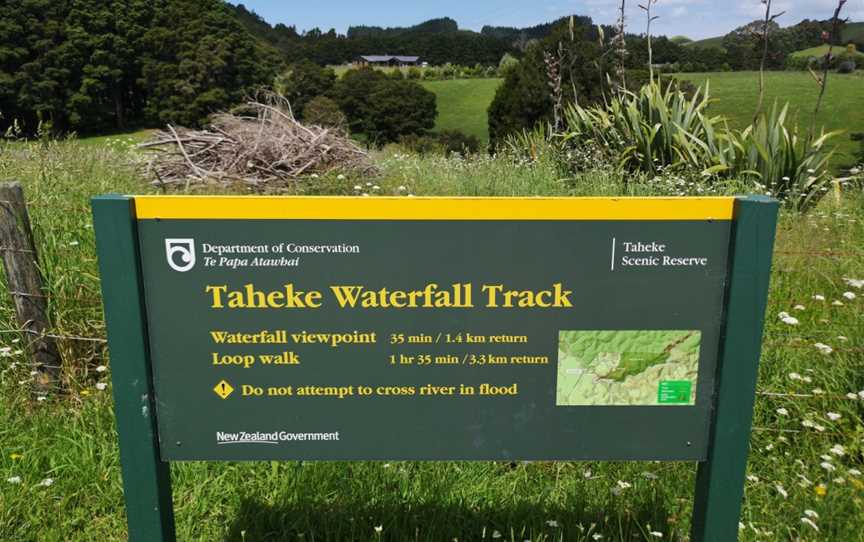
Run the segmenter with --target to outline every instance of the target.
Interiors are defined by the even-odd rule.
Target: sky
[[[409,2],[402,0],[319,0],[312,2],[305,0],[230,0],[235,4],[242,3],[272,24],[281,23],[304,30],[316,27],[326,30],[333,28],[343,34],[350,25],[391,26],[409,26],[433,18],[450,17],[456,20],[460,27],[479,31],[484,25],[525,27],[547,22],[569,14],[589,15],[598,23],[612,24],[617,17],[616,0],[417,0]],[[735,28],[764,15],[764,7],[760,0],[658,0],[653,10],[660,18],[653,23],[652,33],[669,35],[685,35],[694,39],[723,35]],[[829,19],[832,15],[838,0],[773,0],[774,12],[787,11],[778,21],[782,26],[792,25],[805,18]],[[637,5],[648,0],[627,0],[628,31],[639,32],[644,28],[645,16]],[[843,13],[854,21],[864,21],[864,0],[848,0]]]

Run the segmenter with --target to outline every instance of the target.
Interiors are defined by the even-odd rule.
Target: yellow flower
[[[90,395],[90,391],[88,390],[81,390],[80,393],[80,395],[86,396]]]
[[[10,459],[14,461],[19,460],[23,458],[23,454],[13,453],[9,455]]]
[[[851,479],[850,481],[853,486],[860,490],[860,489],[864,489],[864,483],[857,479]]]
[[[815,493],[819,496],[825,496],[827,493],[827,489],[825,485],[823,484],[818,484],[814,489]]]

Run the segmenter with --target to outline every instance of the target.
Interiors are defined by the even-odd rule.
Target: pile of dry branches
[[[191,130],[170,126],[155,135],[154,139],[139,146],[154,152],[148,168],[156,184],[164,188],[181,187],[204,183],[234,184],[239,183],[262,188],[275,187],[297,182],[303,175],[324,174],[335,171],[373,173],[375,169],[365,152],[351,141],[344,133],[336,129],[303,125],[294,118],[290,105],[283,97],[266,92],[247,103],[239,112],[214,115],[207,130]]]

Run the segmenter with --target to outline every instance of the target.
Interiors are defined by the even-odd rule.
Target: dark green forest
[[[236,6],[215,0],[0,0],[0,132],[13,126],[24,134],[34,134],[38,128],[55,133],[96,133],[132,127],[161,125],[168,122],[190,126],[201,125],[210,113],[233,106],[260,87],[273,85],[276,76],[304,60],[321,66],[349,63],[362,54],[412,54],[433,65],[497,66],[504,56],[529,60],[509,78],[521,79],[539,97],[543,80],[543,53],[557,49],[556,29],[569,25],[569,18],[527,28],[484,27],[481,32],[462,30],[452,18],[438,18],[405,29],[354,25],[345,34],[317,29],[301,32],[283,24],[271,25],[241,4]],[[688,46],[661,36],[653,38],[653,61],[671,71],[708,71],[757,69],[761,56],[758,21],[729,33],[719,47]],[[601,95],[612,28],[602,27],[605,43],[589,17],[572,17],[581,34],[576,55],[584,65],[578,70],[567,71],[576,84],[570,87],[587,96]],[[789,28],[771,27],[767,69],[782,69],[790,52],[823,44],[828,22],[804,21]],[[647,63],[647,42],[643,35],[627,34],[626,68],[643,71]],[[525,107],[525,116],[547,115],[550,104],[538,104],[536,97],[530,104],[510,99],[506,109]],[[501,131],[509,131],[509,121],[501,121]]]
[[[270,84],[283,62],[277,51],[253,38],[221,0],[17,0],[0,0],[0,113],[0,127],[6,128],[15,120],[24,132],[32,132],[38,125],[56,132],[70,131],[95,132],[144,124],[156,125],[169,121],[193,126],[211,111],[233,105],[255,86]]]

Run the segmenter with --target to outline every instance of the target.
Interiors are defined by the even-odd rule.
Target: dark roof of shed
[[[415,62],[419,60],[419,56],[410,56],[388,55],[362,55],[361,58],[369,62],[388,62],[392,60],[396,60],[402,62]]]

